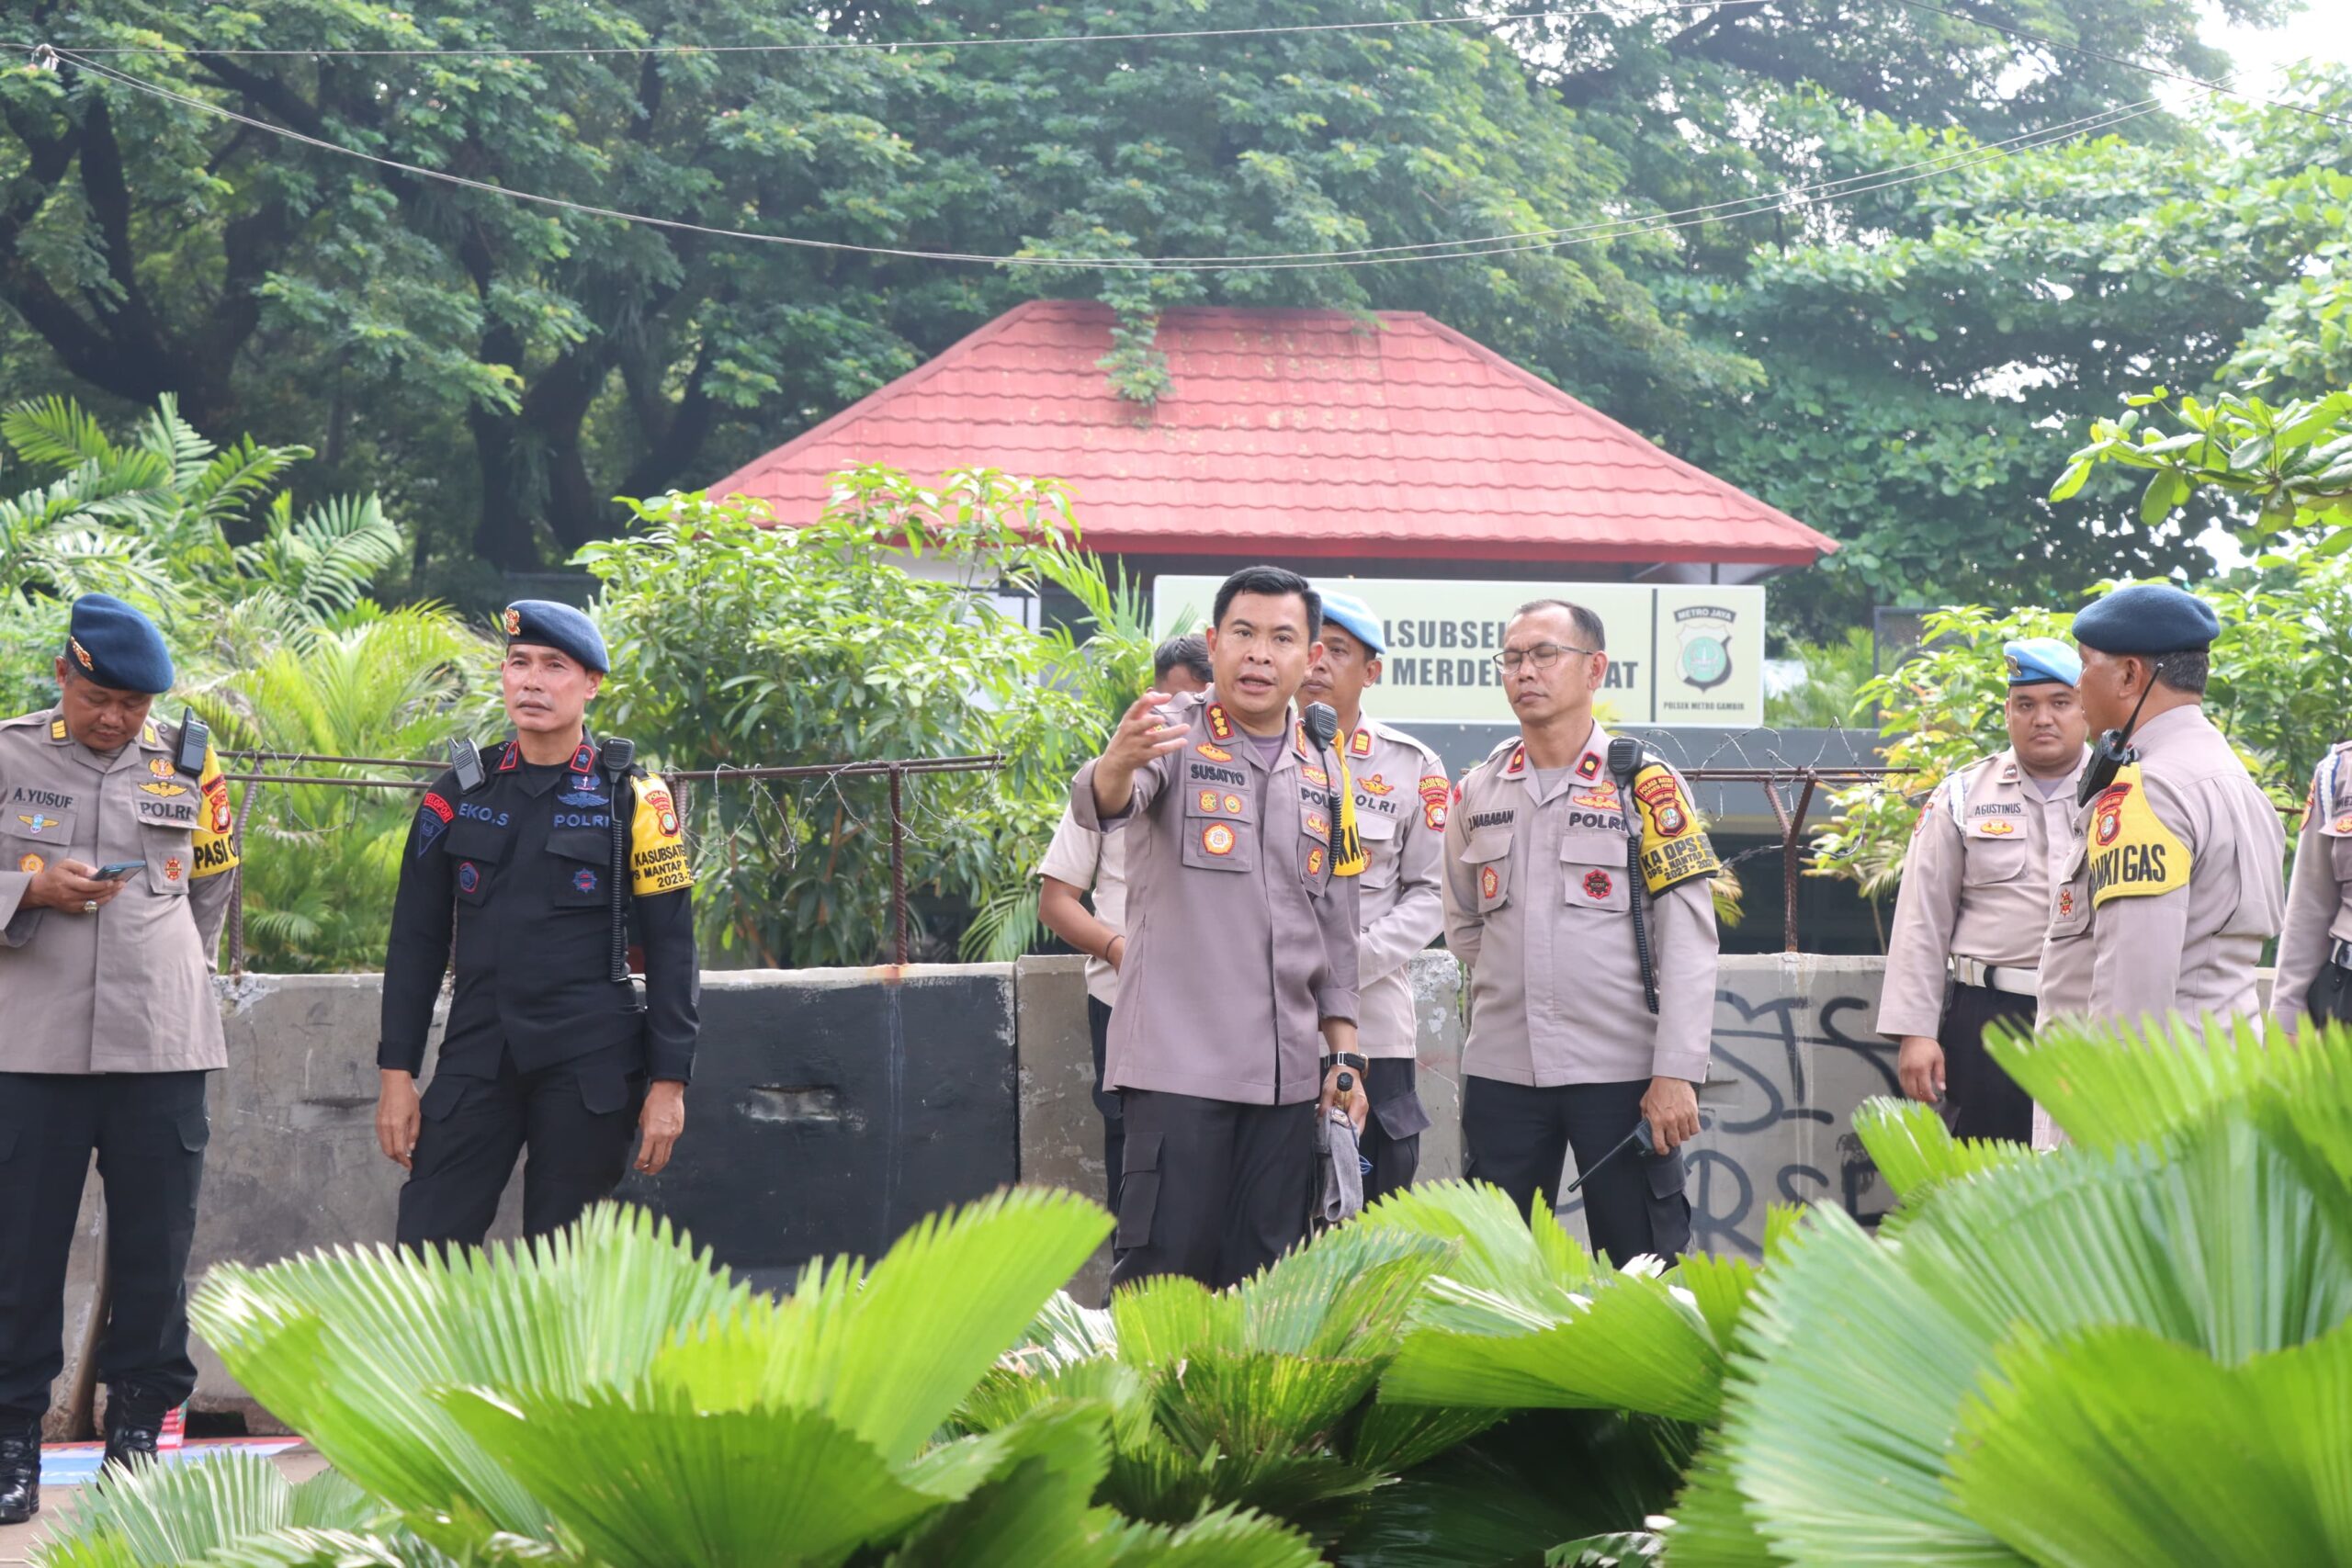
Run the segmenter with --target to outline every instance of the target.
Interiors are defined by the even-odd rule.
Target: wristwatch
[[[1335,1067],[1343,1066],[1351,1067],[1359,1073],[1368,1072],[1368,1061],[1361,1053],[1343,1052],[1336,1054],[1327,1054],[1323,1059],[1324,1069],[1327,1074]]]

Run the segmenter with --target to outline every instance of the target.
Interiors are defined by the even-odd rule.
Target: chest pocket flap
[[[1470,834],[1460,857],[1471,872],[1472,894],[1478,910],[1483,913],[1501,908],[1509,900],[1514,828],[1506,826],[1479,829]]]
[[[2021,820],[2002,817],[1973,818],[1962,830],[1963,861],[1962,880],[1965,886],[1986,886],[2011,882],[2026,874],[2030,862],[2026,827]]]
[[[1246,873],[1256,869],[1258,850],[1254,790],[1196,778],[1188,778],[1182,798],[1182,808],[1181,860],[1187,868]]]
[[[1568,907],[1609,913],[1629,913],[1632,906],[1626,866],[1628,845],[1626,838],[1601,830],[1584,829],[1563,832],[1559,848],[1564,901]]]
[[[503,812],[489,818],[459,816],[443,840],[444,852],[456,861],[455,880],[456,895],[460,902],[478,905],[485,900],[497,875],[497,867],[509,854],[512,829],[505,825]],[[489,809],[476,806],[476,811]]]
[[[12,852],[6,869],[23,869],[17,863],[27,854],[38,855],[45,862],[65,852],[74,838],[79,812],[74,808],[45,809],[26,803],[0,807],[0,835],[8,839]]]
[[[553,882],[550,897],[555,907],[565,908],[606,908],[610,902],[611,829],[609,824],[602,828],[559,828],[550,831],[546,846]]]

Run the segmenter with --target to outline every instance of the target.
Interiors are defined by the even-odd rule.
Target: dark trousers
[[[2331,962],[2324,966],[2306,994],[2306,1004],[2312,1017],[2322,1021],[2352,1021],[2352,969]]]
[[[1364,1199],[1367,1204],[1410,1185],[1417,1172],[1421,1134],[1430,1122],[1417,1093],[1417,1064],[1413,1058],[1372,1058],[1367,1061],[1364,1083],[1372,1111],[1360,1138],[1360,1153],[1372,1166],[1364,1179]]]
[[[1537,1088],[1470,1076],[1464,1085],[1463,1128],[1465,1178],[1500,1187],[1527,1215],[1539,1190],[1550,1201],[1560,1184],[1566,1156],[1573,1149],[1579,1173],[1590,1172],[1579,1191],[1593,1247],[1619,1267],[1645,1253],[1670,1259],[1688,1248],[1691,1213],[1685,1193],[1685,1165],[1679,1151],[1649,1157],[1629,1148],[1595,1171],[1594,1166],[1630,1133],[1639,1119],[1649,1079]]]
[[[1315,1103],[1266,1107],[1170,1093],[1122,1089],[1125,1140],[1112,1287],[1162,1274],[1183,1274],[1216,1289],[1237,1283],[1268,1265],[1306,1236],[1317,1182]]]
[[[63,1286],[79,1204],[94,1151],[105,1193],[108,1314],[99,1342],[96,1373],[112,1390],[110,1404],[141,1418],[156,1419],[192,1393],[197,1374],[188,1355],[186,1279],[209,1129],[205,1071],[97,1075],[0,1074],[0,1416],[18,1424],[43,1416],[63,1359]]]
[[[2004,1021],[2030,1034],[2034,1025],[2038,998],[1982,987],[1954,984],[1943,1013],[1937,1038],[1945,1054],[1945,1094],[1942,1110],[1953,1136],[2030,1143],[2032,1132],[2032,1100],[1987,1053],[1983,1037],[1987,1025]]]
[[[400,1194],[397,1238],[401,1246],[482,1244],[519,1153],[528,1150],[524,1175],[523,1221],[526,1235],[541,1235],[572,1223],[588,1206],[610,1195],[624,1177],[644,1096],[644,1080],[601,1058],[564,1063],[526,1073],[504,1058],[495,1077],[480,1078],[437,1070],[423,1097],[423,1119],[411,1172]]]
[[[1107,1205],[1114,1214],[1118,1212],[1125,1136],[1119,1093],[1105,1088],[1107,1058],[1107,1032],[1113,1010],[1111,1006],[1090,995],[1088,1004],[1094,1072],[1092,1100],[1102,1120]]]

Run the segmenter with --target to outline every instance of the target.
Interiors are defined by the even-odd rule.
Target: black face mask
[[[2085,806],[2110,785],[2122,765],[2138,761],[2138,750],[2128,742],[2154,684],[2153,672],[2125,727],[2104,731],[2093,749],[2077,787],[2077,806]]]

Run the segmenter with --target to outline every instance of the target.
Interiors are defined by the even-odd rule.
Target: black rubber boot
[[[104,1465],[131,1470],[141,1458],[149,1464],[155,1461],[164,1416],[130,1407],[128,1401],[110,1393],[106,1422]]]
[[[8,1422],[0,1428],[0,1525],[22,1524],[40,1511],[40,1434],[39,1419]]]

